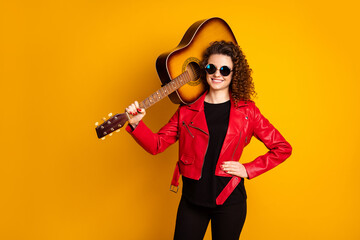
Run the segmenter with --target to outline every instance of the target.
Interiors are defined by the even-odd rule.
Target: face
[[[224,66],[226,66],[232,70],[233,68],[233,63],[231,57],[226,55],[218,54],[214,54],[210,56],[208,60],[208,64],[212,64],[216,67],[216,71],[212,74],[206,73],[206,80],[210,87],[210,91],[221,91],[229,90],[229,86],[231,82],[233,72],[231,71],[229,75],[227,76],[223,76],[220,72],[220,68]]]

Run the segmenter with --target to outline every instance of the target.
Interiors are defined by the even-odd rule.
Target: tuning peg
[[[112,113],[109,113],[108,116],[111,117],[112,115]]]
[[[110,133],[109,136],[112,136],[114,134]]]
[[[101,140],[105,140],[105,137],[104,137],[102,138],[101,139]]]
[[[104,117],[101,119],[104,121],[108,120]]]
[[[99,126],[99,123],[97,122],[96,121],[95,126]]]
[[[119,129],[114,132],[120,132],[120,129]]]

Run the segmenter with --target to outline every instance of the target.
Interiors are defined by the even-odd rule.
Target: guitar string
[[[191,81],[191,78],[188,72],[189,71],[186,71],[180,75],[167,84],[163,87],[158,90],[140,103],[140,107],[147,109],[148,108],[173,92],[188,82]],[[195,73],[193,68],[190,69],[193,71],[193,76],[199,76],[198,71],[196,68]],[[160,91],[163,91],[164,87],[165,89],[167,87],[171,88],[169,89],[171,90],[168,89],[166,94],[161,93]],[[184,78],[186,79],[184,81],[183,77]]]

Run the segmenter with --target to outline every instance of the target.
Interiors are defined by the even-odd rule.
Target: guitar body
[[[211,42],[225,40],[237,43],[235,37],[227,23],[222,18],[209,18],[211,19],[202,20],[194,23],[186,32],[178,46],[174,49],[172,51],[161,54],[156,61],[156,68],[161,82],[165,85],[184,72],[189,63],[200,65],[204,51],[209,47]],[[176,104],[190,104],[196,101],[202,93],[206,90],[203,81],[199,78],[189,82],[174,92],[169,95],[171,101]]]

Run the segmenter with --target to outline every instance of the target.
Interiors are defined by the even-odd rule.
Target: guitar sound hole
[[[189,62],[186,67],[186,70],[189,72],[190,76],[193,79],[187,84],[194,85],[198,85],[200,82],[201,73],[201,69],[198,63],[196,62]]]

